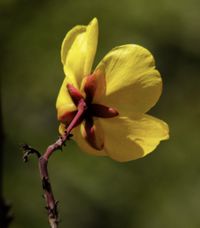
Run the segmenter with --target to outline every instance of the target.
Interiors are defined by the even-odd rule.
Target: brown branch
[[[86,109],[86,105],[83,99],[81,99],[78,106],[78,109],[77,113],[72,121],[66,129],[64,135],[60,136],[58,140],[47,148],[44,154],[41,156],[39,152],[33,148],[25,144],[21,146],[24,152],[24,154],[23,158],[25,162],[28,161],[28,156],[32,154],[36,154],[39,159],[39,168],[42,185],[44,193],[44,197],[46,202],[46,208],[48,213],[48,217],[49,223],[51,228],[56,228],[58,227],[59,219],[58,211],[57,209],[58,201],[55,200],[50,181],[48,171],[48,161],[51,155],[57,150],[62,149],[62,146],[65,146],[65,142],[71,138],[72,134],[70,134],[71,130],[79,123],[84,114]]]
[[[1,99],[0,101],[0,227],[3,228],[8,228],[10,224],[13,219],[13,215],[11,211],[11,205],[7,203],[3,196],[3,170],[4,150],[5,134],[4,136],[3,121],[1,105]],[[0,93],[1,95],[1,90]]]

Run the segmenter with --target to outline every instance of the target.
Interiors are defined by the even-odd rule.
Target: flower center
[[[84,105],[84,111],[75,124],[74,127],[85,121],[84,126],[84,131],[82,132],[83,136],[90,145],[94,148],[98,150],[102,150],[104,145],[104,143],[98,138],[101,137],[97,134],[98,128],[95,124],[94,119],[93,117],[106,118],[111,118],[116,116],[119,114],[117,110],[113,108],[105,106],[101,104],[93,103],[94,98],[97,90],[97,81],[94,75],[90,75],[86,77],[86,80],[84,86],[84,91],[86,95],[85,99],[79,90],[75,88],[72,84],[67,84],[67,88],[70,95],[73,101],[77,108],[77,111],[75,111],[71,113],[67,113],[65,116],[64,120],[67,125],[73,117],[74,117],[79,109],[80,105],[83,108]]]

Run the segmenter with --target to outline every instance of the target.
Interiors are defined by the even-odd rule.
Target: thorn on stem
[[[45,206],[45,208],[47,211],[50,218],[53,219],[56,224],[60,223],[60,219],[59,221],[58,216],[57,204],[57,202],[53,208],[48,207],[50,206]]]
[[[58,215],[57,204],[55,204],[53,208],[48,208],[48,212],[51,218],[57,219],[56,220],[57,225],[59,223],[58,219]]]
[[[42,185],[43,189],[47,191],[48,192],[52,191],[51,190],[51,186],[48,179],[49,178],[43,177],[42,181]]]

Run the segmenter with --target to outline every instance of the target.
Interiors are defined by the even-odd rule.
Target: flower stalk
[[[26,144],[22,145],[22,147],[24,151],[24,155],[23,157],[25,162],[29,161],[28,160],[28,156],[31,154],[36,154],[39,159],[38,163],[42,186],[44,192],[44,196],[46,203],[46,207],[48,214],[48,220],[51,228],[57,228],[59,223],[59,216],[57,207],[58,205],[58,201],[56,201],[53,192],[48,172],[48,162],[51,155],[57,150],[62,149],[62,146],[65,146],[65,142],[71,138],[72,134],[70,134],[73,128],[75,127],[82,117],[87,107],[85,102],[82,98],[79,102],[78,106],[78,110],[75,116],[71,122],[66,129],[65,134],[59,137],[59,139],[54,143],[49,146],[48,147],[43,155],[41,155],[38,151],[33,148],[32,148]]]

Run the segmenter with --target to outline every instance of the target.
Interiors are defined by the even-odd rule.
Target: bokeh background
[[[118,163],[108,158],[96,158],[83,153],[73,141],[69,142],[63,152],[58,152],[51,158],[49,166],[51,179],[56,197],[60,202],[59,210],[61,219],[60,227],[65,228],[194,228],[200,228],[200,141],[199,137],[200,125],[200,41],[200,2],[196,0],[125,0],[121,1],[111,0],[58,0],[0,0],[0,7],[1,16],[0,23],[0,68],[2,89],[1,94],[5,140],[3,171],[3,190],[5,198],[12,203],[12,211],[15,216],[10,228],[28,228],[48,227],[47,219],[43,201],[36,159],[33,157],[27,165],[22,162],[22,153],[19,149],[18,143],[27,142],[42,151],[57,138],[57,131],[58,123],[56,119],[55,102],[58,91],[64,76],[60,59],[60,49],[61,43],[67,31],[75,25],[80,24],[87,24],[95,15],[99,20],[100,32],[96,63],[112,48],[118,45],[129,43],[137,43],[151,50],[155,57],[164,82],[164,91],[158,104],[149,112],[170,124],[170,140],[161,143],[154,153],[142,159],[126,163]]]

